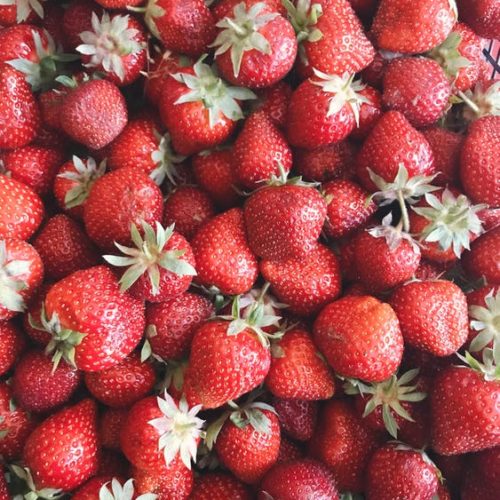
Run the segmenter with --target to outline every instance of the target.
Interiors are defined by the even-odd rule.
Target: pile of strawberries
[[[494,54],[488,63],[482,49],[500,39],[500,1],[491,0],[433,0],[94,0],[0,0],[0,500],[72,498],[76,500],[327,500],[363,498],[370,500],[498,500],[500,493],[500,83]]]

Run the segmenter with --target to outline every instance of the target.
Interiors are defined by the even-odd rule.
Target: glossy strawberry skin
[[[65,37],[65,41],[69,48],[74,49],[82,43],[80,36],[80,32],[92,30],[91,20],[92,18],[92,14],[94,11],[100,20],[104,11],[101,6],[91,0],[78,0],[71,3],[65,11],[63,18],[62,27]]]
[[[292,92],[290,85],[285,81],[281,81],[272,86],[264,88],[257,92],[258,100],[255,104],[255,109],[258,111],[263,111],[277,127],[283,128],[286,123],[286,114]]]
[[[479,35],[486,38],[493,38],[497,37],[500,30],[500,21],[499,23],[500,13],[498,3],[493,0],[458,0],[459,13],[462,19]]]
[[[17,324],[11,321],[5,321],[0,323],[0,375],[4,375],[9,371],[20,356],[25,347],[25,339]]]
[[[35,429],[26,442],[23,453],[24,461],[31,471],[35,483],[39,488],[48,487],[71,490],[80,485],[96,473],[98,466],[98,444],[96,424],[96,406],[92,400],[85,399],[73,406],[67,407],[52,415]]]
[[[14,25],[3,29],[0,33],[0,44],[3,50],[0,56],[0,63],[6,63],[12,60],[21,58],[30,61],[35,62],[39,61],[33,37],[34,33],[40,36],[43,48],[47,49],[47,39],[43,30],[37,26],[23,23]]]
[[[308,441],[312,436],[316,424],[318,409],[318,403],[314,401],[310,401],[298,399],[283,399],[274,397],[272,404],[277,413],[283,432],[292,438],[301,441]]]
[[[233,500],[250,500],[251,496],[246,486],[234,477],[234,476],[219,472],[209,472],[197,478],[192,492],[190,496],[190,500],[211,500],[215,498],[230,498]]]
[[[471,246],[471,250],[464,253],[462,261],[465,270],[468,276],[474,279],[484,278],[489,285],[500,285],[500,268],[499,264],[500,260],[499,256],[500,242],[500,227],[496,227],[483,235],[473,242]]]
[[[114,450],[118,451],[121,450],[120,439],[122,428],[126,420],[129,408],[106,408],[101,414],[99,420],[99,437],[102,447],[110,450]]]
[[[111,482],[113,479],[113,475],[97,475],[92,478],[75,491],[72,497],[75,500],[92,500],[99,497],[100,489],[105,485],[107,486],[108,492],[111,488]]]
[[[331,303],[320,312],[314,324],[314,340],[336,373],[349,377],[357,378],[367,381],[384,381],[395,372],[400,364],[403,350],[403,339],[398,320],[394,311],[389,305],[381,302],[370,296],[348,296]]]

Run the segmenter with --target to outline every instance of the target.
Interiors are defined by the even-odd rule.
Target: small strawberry
[[[216,498],[236,500],[250,500],[251,496],[246,486],[233,476],[220,472],[208,472],[197,478],[194,487],[190,496],[190,500],[212,500]]]
[[[342,376],[361,379],[365,381],[378,382],[385,380],[395,373],[401,361],[403,350],[403,338],[397,316],[391,306],[370,296],[347,296],[329,304],[320,312],[314,324],[314,340],[334,371]]]
[[[497,38],[500,31],[500,12],[498,3],[494,0],[458,0],[459,11],[462,19],[479,35],[486,38]]]
[[[316,424],[318,409],[318,403],[315,401],[311,401],[296,399],[282,399],[274,397],[272,404],[278,416],[282,430],[289,436],[294,439],[301,441],[308,441],[312,436]]]
[[[477,279],[484,278],[487,283],[491,285],[500,285],[500,251],[500,226],[480,236],[477,240],[472,243],[470,251],[464,252],[462,263],[465,270],[468,276],[473,279]]]
[[[42,4],[46,0],[24,0],[20,1],[12,0],[5,0],[0,6],[0,25],[8,26],[21,23],[25,21],[32,22],[44,17],[44,8]]]
[[[287,110],[292,92],[290,85],[285,81],[280,81],[274,85],[257,91],[258,100],[254,104],[253,108],[257,111],[263,111],[274,124],[281,128],[285,127]]]
[[[5,321],[0,323],[0,375],[6,374],[14,365],[14,364],[19,358],[25,347],[25,340],[22,333],[16,324],[11,321]]]
[[[80,372],[65,364],[61,364],[55,370],[49,357],[39,350],[32,350],[21,357],[16,367],[12,380],[12,391],[17,403],[28,412],[48,412],[68,402],[80,384],[81,378]]]
[[[297,52],[297,43],[293,27],[286,19],[264,2],[255,3],[249,6],[242,0],[222,19],[215,24],[218,29],[218,35],[210,46],[216,48],[215,55],[217,65],[225,79],[234,84],[246,86],[253,88],[268,87],[280,81],[292,68]]]

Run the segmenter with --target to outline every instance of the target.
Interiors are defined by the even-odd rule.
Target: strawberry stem
[[[402,190],[398,190],[397,193],[397,199],[400,206],[401,212],[401,218],[403,225],[403,229],[405,232],[409,232],[410,228],[409,216],[407,207],[405,201],[404,195]]]

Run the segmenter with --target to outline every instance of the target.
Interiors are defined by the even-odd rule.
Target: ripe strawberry
[[[235,6],[232,11],[227,13],[225,17],[216,23],[218,30],[218,35],[210,46],[216,47],[215,56],[218,68],[225,79],[234,84],[255,88],[268,87],[280,81],[292,68],[297,52],[297,43],[293,27],[285,18],[264,2],[255,3],[250,6],[244,0]]]
[[[0,323],[0,375],[6,374],[14,365],[14,364],[19,358],[25,347],[25,340],[22,333],[16,324],[11,321],[5,321]]]
[[[233,500],[250,500],[251,496],[246,486],[233,476],[220,472],[209,472],[201,476],[196,479],[194,487],[190,496],[190,500],[212,500],[216,498],[225,498]]]
[[[143,223],[153,224],[162,218],[163,201],[161,192],[157,185],[144,173],[136,169],[127,168],[111,172],[98,179],[94,182],[84,205],[84,216],[85,228],[88,235],[98,246],[105,250],[113,250],[115,242],[125,246],[132,242],[131,233],[131,225],[142,227]],[[120,199],[120,203],[115,202]]]
[[[128,414],[128,408],[107,408],[100,414],[99,425],[99,437],[102,447],[108,449],[119,451],[121,449],[120,444],[120,439],[121,431]]]
[[[12,389],[16,402],[27,411],[34,412],[48,412],[68,402],[80,384],[82,374],[66,364],[61,364],[55,370],[49,357],[39,350],[32,350],[22,356],[17,365],[12,380]]]
[[[262,182],[270,179],[272,175],[276,176],[280,174],[280,167],[288,174],[292,165],[292,153],[281,131],[275,126],[267,115],[263,111],[254,113],[246,120],[242,130],[235,141],[232,151],[232,164],[239,182],[244,188],[252,190],[262,186]]]
[[[0,24],[3,26],[8,26],[21,23],[25,21],[30,22],[38,21],[39,19],[44,17],[44,8],[42,4],[45,0],[41,0],[41,2],[31,2],[19,4],[15,2],[4,2],[0,7]]]
[[[171,192],[165,201],[163,219],[164,226],[175,224],[176,231],[190,241],[199,228],[207,221],[215,216],[215,209],[210,198],[205,192],[198,188],[193,186],[181,186]]]
[[[0,500],[9,500],[9,494],[7,486],[7,482],[2,468],[1,470],[0,468]]]
[[[115,14],[111,16],[105,11],[100,19],[94,11],[91,20],[92,29],[78,34],[83,43],[77,46],[76,50],[82,54],[82,62],[85,67],[101,72],[115,84],[123,86],[134,82],[140,75],[146,64],[146,37],[141,24],[134,18],[128,15]]]
[[[74,140],[89,148],[97,150],[109,144],[121,133],[127,122],[127,110],[125,100],[116,85],[106,80],[88,80],[78,85],[69,79],[65,82],[76,87],[65,97],[60,109],[61,117],[61,125],[64,131]]]
[[[377,444],[375,434],[372,430],[364,426],[347,400],[329,400],[321,411],[314,435],[309,443],[310,455],[328,466],[333,473],[339,489],[343,491],[347,490],[355,492],[364,491],[364,472],[371,455]]]
[[[353,81],[353,77],[346,73],[342,76],[336,75],[328,75],[315,69],[315,76],[301,83],[297,89],[293,92],[288,110],[287,121],[287,133],[288,141],[294,146],[309,149],[313,149],[341,141],[347,137],[359,123],[359,112],[361,104],[369,100],[360,93],[365,87],[360,80]],[[307,120],[308,127],[302,127]]]
[[[273,406],[278,416],[282,430],[289,436],[294,439],[301,441],[308,441],[311,437],[314,431],[316,424],[318,408],[318,403],[314,401],[310,401],[298,399],[282,399],[273,397]]]
[[[62,29],[65,36],[65,42],[72,51],[81,43],[80,33],[92,29],[92,17],[94,12],[98,17],[102,17],[104,11],[101,6],[91,0],[76,0],[68,5],[63,16],[62,25]],[[133,1],[131,0],[130,5],[132,5]]]
[[[387,108],[401,112],[414,127],[422,127],[434,124],[444,113],[448,105],[448,101],[451,94],[451,87],[444,72],[437,62],[424,57],[401,57],[393,60],[387,65],[383,81],[383,102]]]
[[[307,256],[302,259],[292,259],[284,261],[261,261],[260,269],[263,276],[271,285],[272,291],[280,301],[288,305],[290,312],[302,316],[308,316],[316,313],[325,305],[338,297],[341,289],[341,280],[339,263],[334,253],[328,247],[318,244],[315,249],[310,250]]]
[[[164,360],[179,359],[188,353],[195,330],[200,324],[214,314],[215,310],[211,302],[203,296],[186,292],[173,299],[157,304],[146,304],[146,322],[148,326],[146,337],[152,352]]]
[[[470,251],[465,252],[462,261],[463,266],[468,276],[473,279],[484,278],[489,285],[500,285],[500,265],[499,267],[500,257],[499,253],[500,245],[500,227],[497,227],[477,239],[471,246]]]
[[[25,310],[27,302],[33,297],[37,289],[42,283],[44,273],[43,268],[43,263],[37,251],[28,243],[20,240],[10,239],[0,240],[0,321],[5,321],[15,316],[16,314]]]
[[[398,317],[405,342],[420,349],[427,351],[436,356],[447,356],[456,352],[466,341],[468,334],[468,317],[466,297],[458,286],[449,281],[443,280],[411,282],[400,286],[394,293],[390,302]]]
[[[118,282],[111,270],[104,266],[97,266],[92,268],[75,272],[58,282],[50,288],[45,299],[45,311],[42,315],[40,328],[52,332],[52,339],[47,350],[55,351],[53,359],[56,364],[62,357],[71,365],[86,371],[96,371],[103,370],[120,362],[134,349],[142,336],[144,328],[144,305],[126,293],[120,293]]]
[[[333,302],[325,307],[318,316],[314,324],[314,340],[336,373],[346,377],[357,378],[367,381],[375,382],[385,380],[395,373],[401,361],[403,349],[403,338],[397,317],[393,309],[387,304],[383,303],[371,296],[348,296]]]
[[[262,89],[257,92],[258,99],[254,104],[253,108],[257,111],[263,111],[274,124],[281,128],[285,127],[287,110],[292,92],[290,85],[285,81],[282,80],[274,85]]]
[[[460,160],[460,178],[465,192],[475,203],[485,203],[493,207],[500,207],[500,201],[499,172],[497,160],[493,153],[500,144],[500,117],[491,116],[479,119],[471,124],[468,135],[465,139]]]
[[[431,462],[424,453],[400,444],[391,444],[379,448],[373,455],[367,469],[367,485],[366,492],[369,499],[378,500],[390,498],[418,498],[422,500],[431,500],[435,495],[438,489],[439,481],[438,477],[439,472],[435,465]]]
[[[410,178],[420,175],[425,176],[433,174],[435,170],[433,154],[430,146],[422,134],[412,127],[404,115],[396,111],[388,111],[381,117],[364,143],[358,156],[357,163],[357,175],[363,186],[371,192],[375,191],[375,185],[369,174],[370,170],[388,182],[393,182],[401,166],[406,169]]]
[[[216,286],[222,294],[233,295],[244,293],[251,289],[258,275],[257,259],[249,247],[246,236],[242,209],[235,208],[216,216],[208,221],[198,230],[191,243],[197,266],[197,282],[207,287]]]
[[[265,380],[266,386],[273,395],[282,398],[308,400],[330,399],[334,392],[334,380],[328,366],[320,356],[308,331],[296,328],[286,332],[284,336],[272,345],[271,366]]]
[[[88,268],[98,264],[100,260],[96,249],[83,230],[74,220],[63,214],[58,214],[50,218],[34,240],[33,245],[43,261],[46,277],[54,280],[58,280],[78,270]]]
[[[109,492],[108,485],[111,486],[111,480],[115,482],[115,491],[118,492],[117,488],[121,488],[121,484],[117,479],[110,475],[99,475],[101,474],[95,476],[86,482],[72,494],[72,498],[78,500],[92,500],[95,498],[99,498],[101,490],[105,490]],[[113,500],[116,498],[112,493]],[[133,492],[133,485],[132,490]]]
[[[305,149],[294,149],[294,168],[305,180],[310,181],[324,182],[339,179],[348,179],[354,176],[354,163],[356,152],[356,147],[351,143],[347,141],[342,141],[330,145],[309,150]]]
[[[28,84],[24,79],[24,75],[16,70],[8,64],[0,64],[0,120],[2,124],[0,132],[0,149],[12,149],[24,146],[31,142],[35,137],[40,124],[40,116],[38,107],[34,96]]]
[[[198,57],[206,51],[209,43],[214,39],[216,31],[212,14],[210,10],[203,0],[156,0],[148,3],[145,13],[145,21],[152,34],[161,40],[164,46],[171,51]]]
[[[347,180],[335,180],[323,184],[322,191],[327,203],[327,216],[324,227],[325,233],[332,238],[341,238],[362,227],[376,211],[376,204],[371,200],[369,200],[369,193],[355,182]]]
[[[299,62],[306,68],[305,75],[310,77],[314,68],[324,73],[332,75],[352,74],[357,73],[370,64],[375,54],[374,48],[363,32],[361,24],[355,14],[348,0],[317,0],[305,2],[293,2],[288,0],[283,2],[287,9],[290,20],[294,27],[300,42],[299,55]]]
[[[500,31],[500,12],[498,3],[494,0],[458,0],[459,11],[462,19],[479,35],[486,38],[497,38]]]
[[[458,17],[455,1],[443,0],[423,0],[419,2],[413,2],[409,0],[381,0],[380,4],[373,22],[372,31],[379,49],[408,54],[415,54],[422,53],[435,47],[444,41],[452,29]],[[400,16],[404,12],[404,19]]]
[[[294,461],[278,464],[271,468],[262,481],[259,494],[267,498],[291,499],[299,492],[304,492],[311,498],[327,498],[333,500],[338,500],[340,497],[334,476],[329,468],[317,461],[309,459]]]
[[[353,130],[350,136],[352,139],[363,140],[367,137],[378,121],[383,114],[383,102],[381,93],[376,89],[367,85],[364,89],[360,91],[360,94],[366,98],[367,102],[362,103],[359,110],[359,126]]]
[[[2,53],[0,56],[0,63],[7,63],[15,59],[23,59],[32,62],[37,61],[37,43],[46,50],[48,43],[47,33],[37,26],[23,23],[4,28],[0,33],[0,43],[2,46]]]

